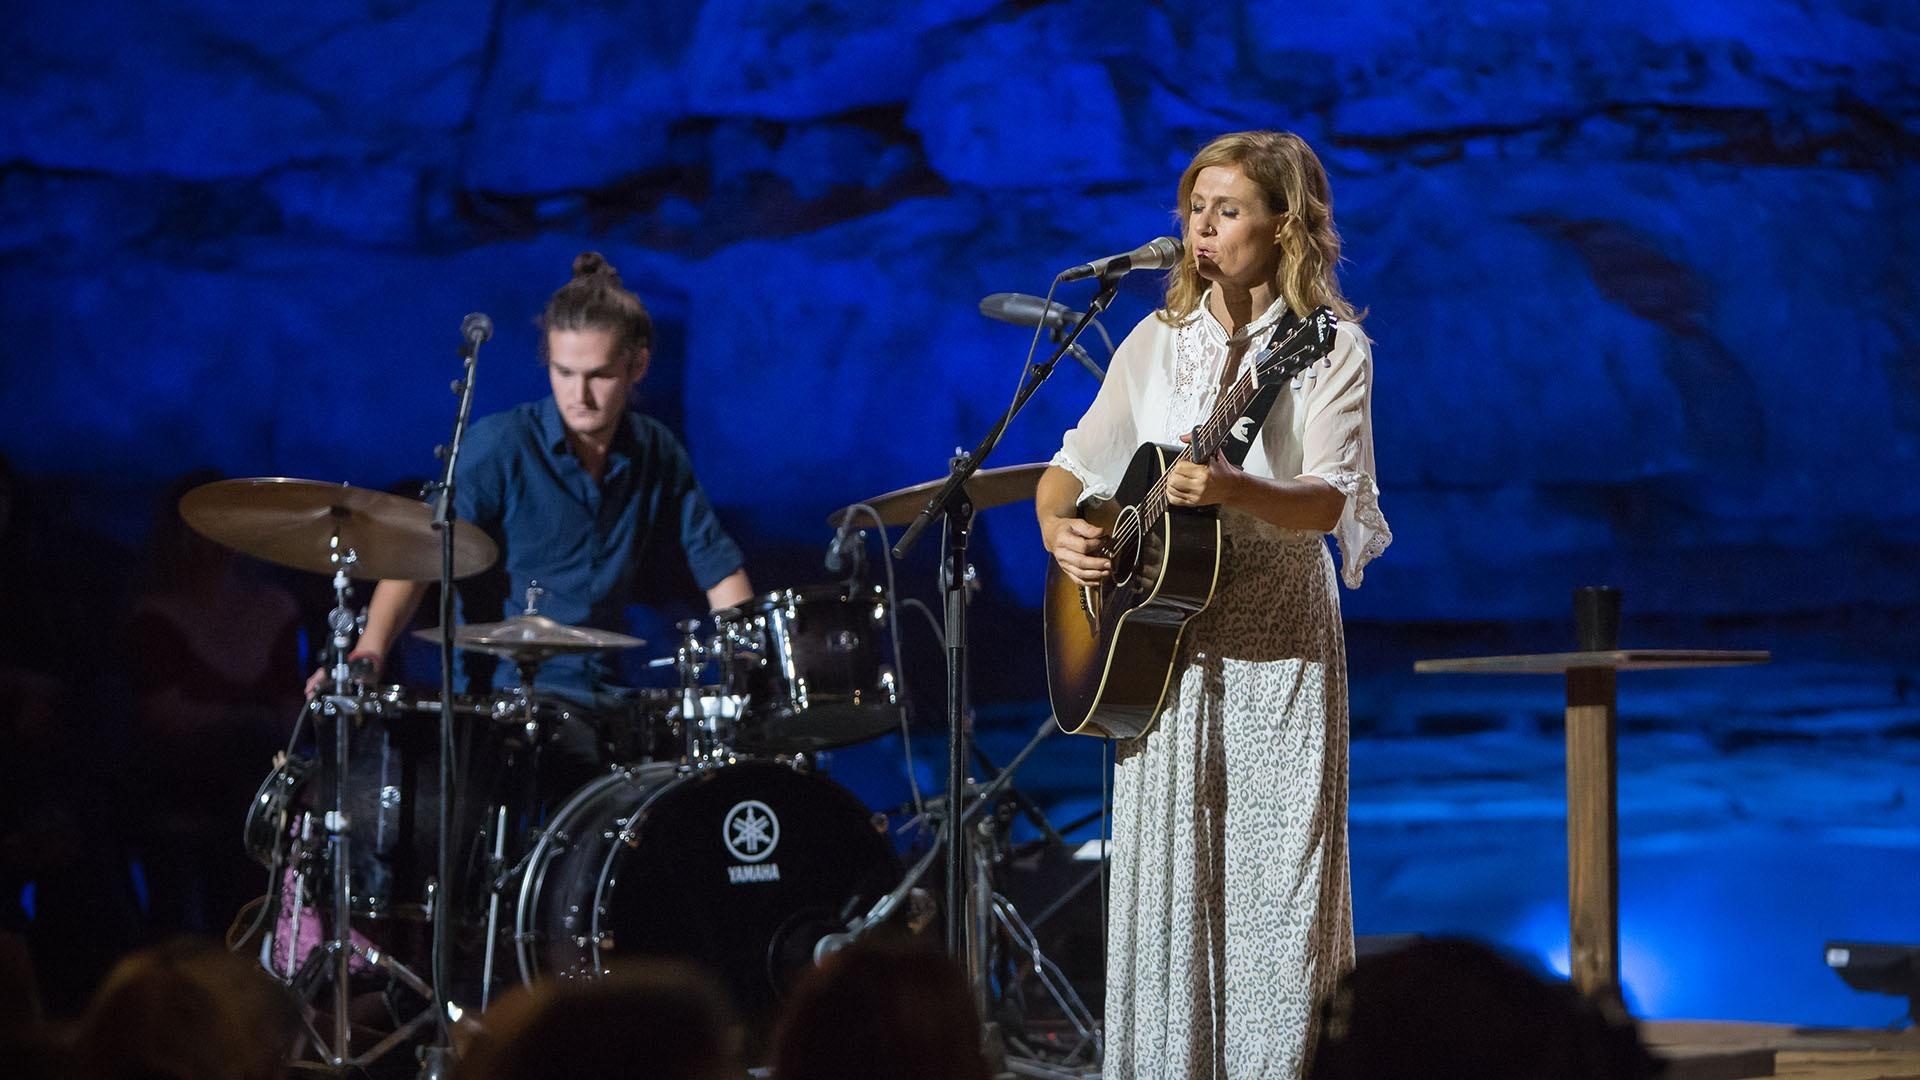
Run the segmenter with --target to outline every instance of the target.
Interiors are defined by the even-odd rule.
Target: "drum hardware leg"
[[[967,970],[980,1007],[990,1054],[999,1055],[1006,1049],[997,1025],[991,1022],[987,998],[989,949],[994,933],[1033,962],[1036,977],[1059,1006],[1082,1041],[1069,1060],[1084,1050],[1092,1050],[1092,1061],[1098,1062],[1103,1045],[1097,1020],[1058,967],[1041,950],[1036,936],[1010,900],[993,888],[992,871],[1001,847],[1003,823],[993,816],[976,820],[1011,789],[1012,775],[1057,727],[1051,716],[1042,722],[1024,748],[966,803],[959,824],[975,827],[979,834],[969,855],[972,866],[968,888],[973,910],[961,925],[968,938]],[[815,947],[815,963],[858,939],[874,925],[888,918],[940,855],[948,834],[943,821],[931,848],[909,872],[900,886],[879,900],[867,914],[851,922],[845,932],[825,936]],[[1036,1059],[1014,1055],[1003,1067],[1019,1075],[1077,1077],[1085,1070],[1057,1071]],[[1025,799],[1012,792],[1021,805]]]
[[[422,1046],[418,1052],[420,1064],[417,1080],[447,1080],[453,1073],[454,1062],[451,1047],[436,1045]]]
[[[335,605],[328,617],[332,633],[334,693],[318,698],[320,715],[333,719],[332,760],[322,760],[323,776],[330,771],[332,804],[320,818],[330,865],[330,933],[324,944],[295,974],[292,981],[303,998],[310,998],[322,980],[331,980],[333,992],[332,1039],[325,1038],[308,1022],[306,1033],[316,1055],[333,1068],[358,1067],[374,1061],[411,1037],[438,1009],[432,988],[377,948],[355,944],[352,939],[350,874],[351,844],[347,811],[350,761],[350,723],[363,712],[361,698],[349,694],[351,674],[346,657],[356,620],[349,606],[350,572],[358,557],[352,549],[342,547],[337,529],[330,543]],[[423,994],[429,1003],[426,1010],[360,1056],[352,1055],[350,1014],[352,961],[356,955]],[[296,918],[289,967],[297,953],[300,924]]]
[[[997,892],[992,897],[992,915],[1005,940],[1029,959],[1032,964],[1035,977],[1067,1018],[1082,1042],[1069,1056],[1070,1061],[1083,1049],[1092,1048],[1094,1062],[1101,1059],[1102,1039],[1097,1020],[1056,963],[1044,954],[1037,937],[1010,900]]]
[[[303,813],[297,859],[299,868],[295,873],[292,903],[293,907],[285,978],[290,980],[296,975],[298,962],[300,941],[305,905],[307,869],[306,848],[312,838],[312,815]]]
[[[433,989],[420,977],[379,947],[330,942],[315,954],[296,979],[296,989],[310,992],[333,966],[350,962],[354,956],[360,957],[369,968],[381,971],[427,1000],[427,1006],[358,1056],[346,1057],[344,1042],[335,1042],[336,1052],[329,1053],[325,1041],[309,1022],[305,1025],[307,1038],[332,1068],[358,1068],[378,1060],[415,1036],[419,1030],[434,1019]],[[335,1017],[336,1030],[340,1025],[342,1014]]]
[[[335,1039],[331,1043],[307,1020],[303,1021],[306,1039],[326,1064],[334,1068],[361,1067],[381,1058],[412,1037],[434,1017],[432,988],[415,973],[380,948],[351,942],[329,941],[313,953],[288,982],[303,999],[310,999],[323,981],[333,981],[338,967],[349,966],[356,955],[370,968],[381,971],[427,1000],[427,1006],[359,1056],[347,1056],[348,1042],[337,1034],[348,1016],[340,1010],[337,981],[335,999]]]
[[[935,830],[933,844],[907,873],[899,885],[876,901],[865,914],[850,921],[845,931],[824,936],[815,946],[813,953],[816,964],[823,962],[825,957],[853,943],[875,926],[889,918],[908,897],[934,863],[944,853],[949,830],[942,827]],[[1039,727],[1028,743],[1005,769],[979,790],[962,811],[960,825],[967,825],[1009,787],[1014,773],[1057,726],[1050,716]]]
[[[344,711],[336,711],[334,726],[336,734],[335,809],[326,814],[324,823],[328,836],[328,849],[331,857],[333,938],[328,942],[327,951],[334,959],[333,975],[335,1009],[334,1038],[330,1063],[337,1067],[345,1064],[350,1051],[350,1025],[348,1013],[350,1003],[351,903],[349,883],[350,852],[349,821],[344,809],[347,804],[346,779],[348,755],[348,720]]]
[[[1074,1063],[1084,1051],[1091,1051],[1090,1062],[1100,1062],[1103,1046],[1099,1023],[1055,962],[1043,953],[1038,938],[1012,901],[995,889],[992,876],[996,867],[1004,864],[1009,855],[1009,829],[1014,812],[1029,818],[1049,841],[1063,845],[1066,841],[1030,800],[1008,783],[1004,789],[1008,805],[995,809],[976,823],[977,838],[974,854],[977,917],[971,928],[987,937],[982,942],[988,947],[977,973],[982,980],[993,961],[993,946],[997,943],[1011,970],[1012,952],[1020,953],[1031,963],[1034,976],[1070,1023],[1080,1041],[1065,1059]],[[982,793],[982,801],[1002,802],[987,792],[1004,782],[1056,727],[1050,717],[1006,769],[1000,769],[975,746],[975,759],[994,775],[994,784]],[[1034,1076],[1079,1076],[1079,1071],[1057,1072],[1015,1041],[1013,1072]]]
[[[497,945],[500,890],[499,877],[490,891],[485,931],[485,947],[481,991],[481,1007],[483,1012],[489,1007]],[[505,836],[507,824],[507,808],[501,805],[497,810],[496,827],[489,871],[497,875],[505,855]]]
[[[490,868],[500,871],[489,881],[489,888],[495,898],[509,889],[515,881],[520,879],[533,859],[534,851],[530,845],[528,852],[524,854],[511,866],[501,870],[497,865]],[[504,847],[495,857],[493,861],[497,863],[504,863]],[[557,837],[559,844],[565,845],[564,833]]]
[[[991,878],[992,868],[988,844],[995,830],[993,818],[982,818],[974,826],[982,835],[969,852],[972,873],[970,902],[966,920],[968,968],[977,1010],[982,1022],[981,1047],[992,1075],[1005,1073],[1005,1044],[999,1025],[990,1008],[991,991],[988,975],[989,964],[988,935],[991,927],[990,912],[995,895]]]

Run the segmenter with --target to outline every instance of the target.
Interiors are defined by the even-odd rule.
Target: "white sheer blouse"
[[[1096,398],[1075,428],[1068,431],[1052,463],[1073,473],[1083,484],[1081,500],[1112,497],[1138,444],[1148,441],[1171,443],[1206,419],[1220,394],[1223,367],[1232,356],[1237,365],[1245,342],[1263,343],[1270,329],[1286,310],[1280,299],[1232,340],[1203,300],[1195,314],[1173,326],[1152,314],[1141,321],[1119,347]],[[1385,550],[1393,537],[1380,509],[1370,421],[1372,362],[1369,341],[1359,328],[1342,322],[1329,356],[1281,393],[1252,444],[1243,467],[1252,474],[1270,478],[1318,476],[1347,496],[1341,519],[1332,531],[1340,549],[1342,578],[1348,588],[1359,588],[1366,564]]]

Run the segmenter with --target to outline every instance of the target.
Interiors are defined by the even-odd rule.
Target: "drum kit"
[[[644,647],[635,636],[559,623],[539,613],[536,587],[520,616],[453,629],[453,647],[515,661],[520,684],[494,694],[446,696],[360,682],[345,662],[308,702],[294,744],[278,759],[247,813],[247,851],[270,871],[272,886],[260,945],[262,965],[311,1002],[333,985],[333,1036],[325,1039],[310,1014],[308,1036],[320,1059],[335,1067],[362,1066],[495,995],[510,980],[600,977],[634,957],[668,955],[696,960],[718,973],[749,1020],[767,1019],[797,976],[828,951],[896,912],[927,910],[900,902],[931,860],[906,870],[880,815],[820,769],[818,752],[868,741],[905,724],[889,590],[855,576],[843,585],[777,590],[679,627],[670,653],[649,662],[676,675],[676,688],[631,692],[617,707],[585,706],[538,688],[539,665],[559,655]],[[336,654],[344,658],[358,621],[349,604],[352,580],[440,578],[442,542],[424,502],[343,485],[267,477],[216,482],[187,493],[178,507],[187,524],[213,540],[270,563],[333,576],[335,606],[328,619]],[[599,735],[605,768],[568,794],[543,786],[542,753],[558,731],[581,719]],[[983,471],[968,488],[977,507],[1031,499],[1042,465]],[[442,789],[437,730],[445,713],[456,730],[449,840],[453,879],[438,881]],[[455,578],[487,570],[499,553],[482,530],[456,522],[452,544]],[[349,1021],[368,1012],[349,988],[365,997],[377,989],[392,1023],[382,1039],[356,1056]],[[908,521],[938,481],[856,505],[887,525]],[[448,986],[428,976],[420,928],[441,922],[456,941]],[[844,535],[854,521],[852,506],[829,519]]]

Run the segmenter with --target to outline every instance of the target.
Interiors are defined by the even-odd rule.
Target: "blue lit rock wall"
[[[1568,587],[1608,579],[1678,644],[1776,647],[1783,655],[1766,682],[1723,675],[1696,701],[1670,685],[1622,704],[1664,731],[1759,716],[1769,772],[1741,763],[1740,742],[1672,751],[1727,791],[1626,775],[1628,936],[1651,887],[1635,874],[1633,843],[1691,852],[1634,807],[1676,796],[1712,831],[1789,788],[1778,850],[1800,879],[1829,887],[1797,922],[1759,926],[1770,978],[1782,971],[1855,1010],[1743,998],[1705,958],[1675,965],[1702,996],[1653,1006],[1777,1019],[1880,1017],[1879,1005],[1843,998],[1813,951],[1824,933],[1913,937],[1903,897],[1850,892],[1824,858],[1865,880],[1913,862],[1912,798],[1896,767],[1861,788],[1853,760],[1909,761],[1913,718],[1913,611],[1920,606],[1920,295],[1920,8],[1898,0],[1638,0],[1609,4],[1363,0],[598,3],[406,1],[305,5],[14,2],[0,27],[0,448],[27,480],[65,565],[121,577],[165,481],[195,466],[384,484],[425,473],[450,421],[455,329],[466,311],[488,310],[500,328],[479,376],[483,411],[545,393],[531,320],[577,250],[604,250],[655,310],[661,337],[645,405],[681,432],[764,588],[817,579],[827,510],[943,471],[945,454],[985,429],[1011,394],[1027,335],[974,313],[989,291],[1042,292],[1056,269],[1169,232],[1173,180],[1195,147],[1220,130],[1272,125],[1301,131],[1328,162],[1350,261],[1345,278],[1377,342],[1379,461],[1397,543],[1353,596],[1356,725],[1417,744],[1471,780],[1510,755],[1481,749],[1476,724],[1525,730],[1538,863],[1558,841],[1552,691],[1407,678],[1413,656],[1563,640]],[[1485,795],[1444,796],[1379,745],[1356,751],[1356,884],[1363,930],[1432,929],[1524,877],[1549,906],[1563,877],[1515,858],[1513,836],[1478,821]],[[1037,541],[1025,509],[982,515],[982,703],[1037,698]],[[1046,458],[1095,385],[1066,366],[1010,432],[995,464]],[[1153,283],[1130,279],[1108,322],[1116,336],[1153,306]],[[89,581],[62,625],[113,622]],[[892,749],[848,752],[842,778],[883,773]],[[1417,627],[1430,619],[1549,628],[1539,634]],[[1675,934],[1764,895],[1677,913]],[[1484,876],[1459,871],[1459,845],[1490,850]],[[1461,919],[1462,928],[1524,944],[1507,923]],[[1865,649],[1881,666],[1834,674]],[[91,648],[48,642],[86,668]]]
[[[1348,289],[1375,312],[1381,477],[1400,541],[1351,608],[1384,619],[1558,614],[1567,582],[1608,577],[1632,588],[1636,610],[1726,612],[1914,602],[1920,503],[1902,487],[1920,425],[1914,274],[1919,15],[1904,3],[1484,3],[1047,3],[367,4],[285,14],[203,0],[182,5],[29,3],[0,33],[0,309],[10,418],[0,446],[25,471],[126,492],[196,464],[381,483],[420,471],[446,424],[450,329],[467,309],[489,309],[503,328],[482,378],[484,407],[539,393],[529,321],[577,248],[604,248],[662,316],[663,344],[649,404],[686,432],[713,493],[750,538],[811,543],[825,508],[938,472],[944,452],[983,428],[1010,391],[1025,336],[973,313],[986,291],[1043,291],[1053,269],[1167,231],[1171,180],[1196,143],[1219,130],[1266,124],[1302,131],[1326,156],[1348,245]],[[1063,370],[1008,440],[1001,463],[1040,457],[1092,393],[1091,379]],[[997,552],[1003,577],[1029,597],[1036,578],[1026,523],[1010,518]],[[1117,333],[1151,306],[1151,284],[1133,281],[1112,319]]]

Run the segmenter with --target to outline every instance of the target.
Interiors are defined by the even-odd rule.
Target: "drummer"
[[[479,419],[469,429],[456,470],[457,516],[484,529],[501,550],[496,566],[460,586],[462,618],[471,623],[495,621],[525,613],[529,587],[537,583],[537,613],[570,625],[622,632],[640,565],[676,547],[713,610],[741,604],[753,595],[740,550],[722,527],[695,476],[686,450],[661,422],[628,408],[634,389],[649,367],[653,323],[644,305],[600,254],[588,251],[574,259],[572,279],[552,295],[540,320],[552,396]],[[386,580],[374,589],[364,629],[348,659],[372,664],[375,683],[389,650],[408,625],[428,586],[422,583]],[[611,691],[612,664],[604,653],[551,657],[537,670],[538,689],[590,705]],[[601,765],[600,734],[584,723],[567,722],[543,754],[550,784],[584,777]],[[513,686],[520,676],[512,663],[467,653],[464,662],[472,691]]]

